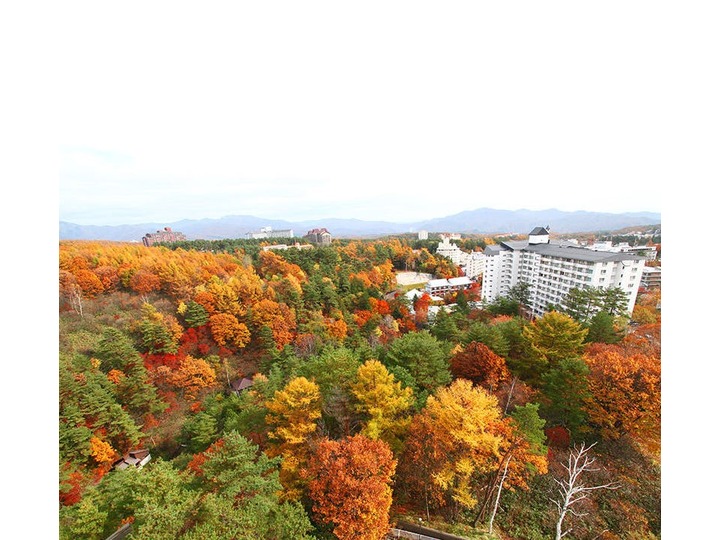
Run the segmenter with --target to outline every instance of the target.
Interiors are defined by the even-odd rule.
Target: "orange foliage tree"
[[[331,317],[325,318],[325,325],[327,329],[327,334],[331,339],[341,343],[346,338],[348,331],[348,325],[342,317],[342,313],[337,319]]]
[[[298,265],[288,262],[281,256],[271,251],[262,251],[259,255],[259,274],[265,278],[269,279],[275,276],[282,277],[292,276],[297,282],[302,283],[307,282],[307,277],[304,271]]]
[[[416,325],[420,326],[426,324],[428,320],[429,307],[432,303],[432,299],[428,293],[423,293],[415,302],[414,308],[415,312],[415,321]]]
[[[591,396],[588,400],[587,409],[589,419],[599,430],[603,438],[616,439],[628,434],[640,442],[650,443],[659,436],[660,410],[660,360],[656,357],[640,353],[624,354],[621,347],[608,345],[589,348],[584,358],[590,369],[588,379]]]
[[[310,481],[308,487],[309,495],[313,502],[313,510],[321,521],[333,525],[333,532],[339,540],[383,540],[389,531],[389,511],[392,501],[391,480],[395,472],[396,462],[390,449],[384,441],[372,440],[360,434],[337,441],[325,439],[318,446],[310,461],[309,470]]]
[[[180,362],[178,370],[171,373],[168,378],[171,383],[183,390],[185,397],[188,401],[194,401],[199,395],[202,390],[215,386],[217,382],[216,373],[210,365],[205,360],[192,357],[193,356],[185,356]]]
[[[162,284],[159,277],[155,274],[145,269],[141,269],[134,273],[130,279],[129,284],[132,290],[142,295],[147,295],[148,293],[160,290]]]
[[[117,454],[110,444],[97,437],[93,436],[90,440],[90,454],[98,464],[102,464],[113,461]]]
[[[89,270],[81,269],[74,273],[78,286],[82,289],[83,293],[90,298],[94,297],[103,292],[104,288],[100,279],[96,274]]]
[[[250,340],[250,332],[245,324],[241,322],[233,315],[229,313],[217,313],[209,316],[209,326],[214,340],[221,346],[231,344],[238,348],[244,348]]]
[[[251,324],[256,334],[264,325],[271,329],[276,347],[280,350],[286,345],[293,341],[296,328],[295,312],[284,303],[278,303],[268,299],[263,299],[253,305],[250,314]]]

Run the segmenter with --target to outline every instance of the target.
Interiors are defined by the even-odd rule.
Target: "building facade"
[[[461,276],[463,277],[458,277],[446,279],[435,279],[428,282],[425,287],[425,291],[432,296],[442,296],[449,293],[469,289],[473,283],[467,276]]]
[[[313,246],[309,244],[301,244],[298,242],[293,243],[295,244],[290,245],[284,244],[280,244],[263,246],[262,249],[264,251],[281,250],[294,249],[302,250],[307,249],[313,249]]]
[[[450,242],[450,236],[443,236],[441,241],[438,245],[435,252],[437,255],[441,255],[449,259],[457,266],[464,265],[469,254],[460,249],[457,245]]]
[[[278,230],[273,230],[270,226],[259,229],[261,231],[253,231],[246,233],[246,238],[250,239],[283,238],[294,238],[294,232],[292,229]]]
[[[641,287],[648,290],[661,288],[661,267],[644,267],[642,272],[641,281]]]
[[[570,289],[592,287],[605,289],[618,287],[628,295],[627,313],[632,313],[640,284],[646,257],[630,252],[597,251],[566,242],[550,242],[548,228],[536,227],[530,234],[528,240],[504,242],[486,247],[481,297],[486,302],[491,302],[501,296],[507,295],[511,288],[522,282],[528,283],[530,296],[529,302],[530,316],[541,317],[550,306],[561,306],[564,298]]]
[[[435,254],[443,256],[451,260],[457,266],[459,266],[467,277],[474,278],[482,274],[484,270],[484,264],[485,258],[483,252],[471,252],[469,253],[464,251],[456,245],[450,242],[451,235],[443,235],[442,240],[438,245]]]
[[[186,240],[185,234],[178,232],[174,232],[170,227],[166,227],[161,231],[159,230],[155,233],[147,233],[142,239],[143,244],[148,247],[158,243],[182,241]]]
[[[332,241],[332,236],[326,228],[316,228],[309,231],[303,238],[307,240],[313,244],[321,246],[329,246]]]

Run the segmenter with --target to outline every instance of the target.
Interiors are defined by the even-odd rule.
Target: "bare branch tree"
[[[512,396],[516,382],[518,378],[516,375],[515,377],[513,377],[511,386],[509,390],[506,402],[504,413],[505,415],[509,414],[507,412],[511,402]]]
[[[60,270],[59,289],[61,296],[69,302],[72,309],[82,318],[84,318],[83,309],[83,294],[82,289],[78,284],[74,275],[68,271]]]
[[[495,516],[497,512],[498,507],[503,484],[507,476],[508,467],[511,459],[512,459],[512,455],[510,455],[507,460],[505,464],[503,475],[498,486],[497,494],[493,510],[490,518],[489,525],[489,533],[492,534],[493,530],[493,525]]]
[[[554,479],[559,487],[560,499],[551,501],[556,505],[558,512],[558,520],[556,524],[556,533],[555,540],[559,540],[571,531],[572,527],[563,532],[562,528],[563,522],[568,513],[579,518],[587,514],[574,511],[572,506],[588,497],[594,491],[602,489],[617,489],[621,484],[614,482],[594,486],[585,485],[580,477],[585,473],[593,472],[600,470],[593,467],[596,458],[589,458],[589,453],[595,443],[587,447],[583,442],[579,448],[575,447],[569,454],[567,465],[562,465],[568,476],[560,480]]]

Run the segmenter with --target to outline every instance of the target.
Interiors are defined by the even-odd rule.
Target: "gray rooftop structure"
[[[549,256],[591,262],[608,262],[645,259],[643,256],[627,252],[607,252],[595,251],[575,245],[566,243],[529,244],[527,241],[507,241],[500,244],[503,248],[515,251],[522,250]],[[501,248],[495,245],[486,247],[485,255],[494,255],[498,253]],[[488,252],[488,248],[498,248]]]

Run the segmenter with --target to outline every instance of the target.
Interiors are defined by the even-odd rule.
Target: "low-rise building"
[[[465,276],[446,279],[435,279],[428,282],[425,287],[425,291],[432,296],[441,296],[452,292],[456,292],[460,290],[467,290],[472,286],[473,282],[471,279]]]
[[[661,288],[661,267],[649,267],[645,266],[642,271],[641,282],[641,288],[648,290],[653,289],[657,289]]]
[[[254,381],[249,378],[243,377],[243,378],[236,380],[231,383],[231,388],[232,392],[238,395],[247,389],[254,385]]]
[[[313,249],[313,246],[310,244],[301,244],[296,242],[292,245],[282,244],[270,245],[261,247],[263,251],[278,250],[296,249],[300,250],[307,249]]]
[[[151,455],[149,449],[140,449],[138,450],[130,451],[114,463],[113,466],[115,470],[121,470],[130,467],[135,467],[139,469],[151,460]]]

